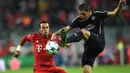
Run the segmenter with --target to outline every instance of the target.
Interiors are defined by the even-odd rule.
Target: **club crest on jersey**
[[[95,16],[92,16],[92,20],[95,20]]]
[[[36,39],[36,43],[39,43],[38,39],[37,41]]]
[[[28,37],[29,39],[31,36],[31,34],[29,34]]]

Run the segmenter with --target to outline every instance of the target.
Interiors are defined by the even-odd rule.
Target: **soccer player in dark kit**
[[[85,43],[84,44],[84,51],[82,57],[82,61],[83,73],[91,73],[91,69],[93,66],[94,62],[96,58],[99,54],[100,53],[103,51],[105,45],[104,28],[104,24],[103,26],[104,20],[104,19],[108,18],[110,16],[115,16],[119,13],[121,9],[126,3],[126,1],[124,0],[120,0],[118,5],[116,9],[115,10],[110,12],[104,11],[103,12],[99,11],[92,11],[89,5],[83,4],[82,3],[79,7],[79,16],[74,19],[71,24],[61,29],[52,35],[51,39],[54,40],[56,35],[62,35],[62,36],[64,35],[60,32],[64,30],[66,33],[74,28],[78,28],[82,29],[78,32],[73,34],[65,40],[65,38],[61,41],[67,41],[63,43],[65,45],[66,43],[77,42],[81,40],[82,39],[84,39]]]

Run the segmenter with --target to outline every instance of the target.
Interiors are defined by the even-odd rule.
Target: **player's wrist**
[[[16,51],[19,51],[20,53],[21,49],[21,45],[18,45],[16,49]]]
[[[15,52],[13,57],[17,58],[20,54],[21,49],[21,45],[18,45]]]

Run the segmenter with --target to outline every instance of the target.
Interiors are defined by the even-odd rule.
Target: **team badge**
[[[95,20],[95,16],[92,16],[92,20]]]
[[[36,39],[36,43],[39,43],[38,39],[37,41]]]

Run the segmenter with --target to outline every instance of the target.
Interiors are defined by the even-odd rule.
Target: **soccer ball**
[[[57,42],[53,41],[49,41],[49,43],[48,41],[45,48],[46,50],[49,54],[53,55],[57,54],[59,50],[59,46]]]

